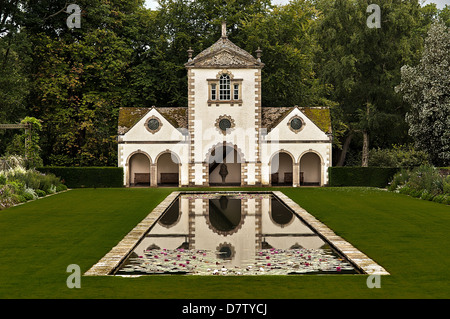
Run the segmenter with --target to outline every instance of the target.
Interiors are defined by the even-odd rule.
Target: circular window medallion
[[[303,120],[300,117],[296,116],[292,118],[288,123],[289,128],[296,133],[302,130],[305,124]]]
[[[159,121],[156,119],[150,119],[147,125],[150,130],[157,130],[159,127]]]
[[[230,120],[225,118],[225,119],[220,120],[219,123],[219,128],[224,131],[227,131],[225,130],[231,128],[231,122]]]
[[[217,247],[216,248],[216,253],[218,257],[218,258],[226,260],[231,260],[234,258],[235,254],[235,248],[229,243],[228,243],[224,242],[226,243],[222,243]]]
[[[226,134],[230,131],[230,129],[234,128],[235,124],[233,119],[230,116],[226,115],[221,115],[216,121],[216,128],[218,128],[221,133]]]
[[[292,118],[291,124],[290,124],[292,128],[292,129],[297,130],[299,130],[302,126],[302,121],[298,118],[294,118],[293,120]]]
[[[146,121],[145,126],[149,132],[154,133],[156,133],[161,128],[162,124],[160,120],[157,117],[153,116]]]

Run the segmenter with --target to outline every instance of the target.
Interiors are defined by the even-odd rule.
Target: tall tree
[[[49,31],[47,23],[28,26],[33,30],[34,52],[33,87],[30,100],[33,106],[33,114],[43,121],[42,137],[44,158],[47,164],[60,165],[116,165],[116,146],[115,142],[118,108],[125,105],[124,99],[127,88],[126,79],[133,49],[131,41],[127,36],[127,28],[133,28],[128,22],[138,10],[144,10],[140,1],[125,1],[86,0],[80,2],[82,13],[81,29],[70,29],[65,25],[67,15],[60,15],[53,29]]]
[[[26,106],[26,99],[29,88],[29,79],[27,75],[27,61],[25,53],[29,48],[24,34],[11,34],[0,39],[0,123],[12,123],[17,122],[19,118],[25,114]]]
[[[443,9],[439,10],[438,18],[439,22],[443,23],[444,24],[448,27],[450,27],[450,5],[446,5]]]
[[[1,37],[12,32],[16,32],[18,27],[20,23],[20,19],[21,13],[19,6],[24,2],[20,0],[2,0],[0,3],[0,37]]]
[[[332,84],[334,88],[332,98],[339,103],[340,111],[335,113],[348,128],[343,150],[338,165],[344,164],[346,152],[352,138],[362,136],[362,166],[367,166],[370,140],[378,147],[385,147],[395,143],[404,142],[407,128],[402,118],[408,107],[395,92],[393,87],[400,82],[400,67],[415,60],[422,48],[422,31],[429,22],[423,12],[417,0],[405,1],[387,0],[380,3],[381,15],[381,28],[369,28],[366,22],[369,15],[366,11],[372,1],[346,0],[317,0],[317,6],[323,13],[317,24],[317,34],[322,49],[317,56],[318,73],[323,82]]]
[[[440,166],[450,166],[450,29],[441,23],[434,23],[429,31],[425,43],[425,48],[420,62],[416,67],[406,66],[402,67],[401,72],[402,79],[401,83],[396,89],[403,94],[403,98],[412,106],[406,116],[406,120],[410,126],[409,131],[419,149],[427,151],[431,158],[433,164]]]
[[[31,50],[29,41],[26,33],[15,30],[9,30],[9,32],[0,37],[0,123],[19,123],[27,113],[27,99],[30,89],[30,79],[28,66],[30,62],[30,54]],[[3,154],[8,144],[12,139],[17,130],[0,130],[0,154]]]
[[[325,98],[330,87],[319,82],[314,71],[314,56],[318,48],[312,27],[317,16],[318,12],[311,2],[303,0],[293,0],[288,4],[281,6],[276,6],[270,11],[257,13],[244,20],[243,27],[238,39],[241,46],[251,53],[260,47],[263,51],[262,61],[266,64],[262,71],[262,85],[263,89],[262,102],[263,106],[330,106],[330,101]]]

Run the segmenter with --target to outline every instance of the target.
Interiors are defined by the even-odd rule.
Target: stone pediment
[[[195,66],[220,67],[229,67],[231,66],[244,67],[248,65],[255,65],[249,61],[242,58],[227,51],[223,51],[197,62]]]
[[[265,65],[259,61],[246,51],[237,46],[225,37],[224,36],[210,47],[201,52],[194,58],[189,60],[185,65],[187,67],[220,68],[260,68]]]

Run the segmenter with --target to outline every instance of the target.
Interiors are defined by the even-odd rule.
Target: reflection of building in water
[[[325,243],[322,239],[298,218],[287,208],[284,205],[281,201],[271,198],[272,199],[263,200],[261,210],[268,213],[263,214],[262,223],[262,230],[261,230],[263,241],[272,247],[279,249],[291,249],[298,248],[317,249],[322,247]]]
[[[251,198],[247,198],[221,197],[217,199],[202,199],[202,206],[203,211],[199,214],[195,213],[195,248],[205,249],[214,251],[229,250],[232,254],[231,265],[239,265],[255,257],[256,229],[256,203],[261,199]]]
[[[205,250],[220,252],[219,257],[229,261],[231,265],[240,265],[254,259],[259,250],[265,248],[289,249],[296,248],[319,249],[325,244],[318,236],[277,199],[268,194],[259,194],[255,196],[236,195],[232,196],[217,196],[210,198],[196,194],[191,195],[181,195],[161,218],[134,251],[141,256],[144,250],[153,248],[173,250],[179,248]]]

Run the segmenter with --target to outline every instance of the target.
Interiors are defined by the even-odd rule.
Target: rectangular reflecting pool
[[[355,274],[362,273],[361,269],[339,252],[323,236],[319,234],[277,196],[271,192],[251,193],[232,192],[190,193],[181,192],[166,207],[160,216],[124,256],[118,265],[110,274],[124,276],[167,274],[202,275],[226,275],[230,276],[249,275],[340,274]]]

